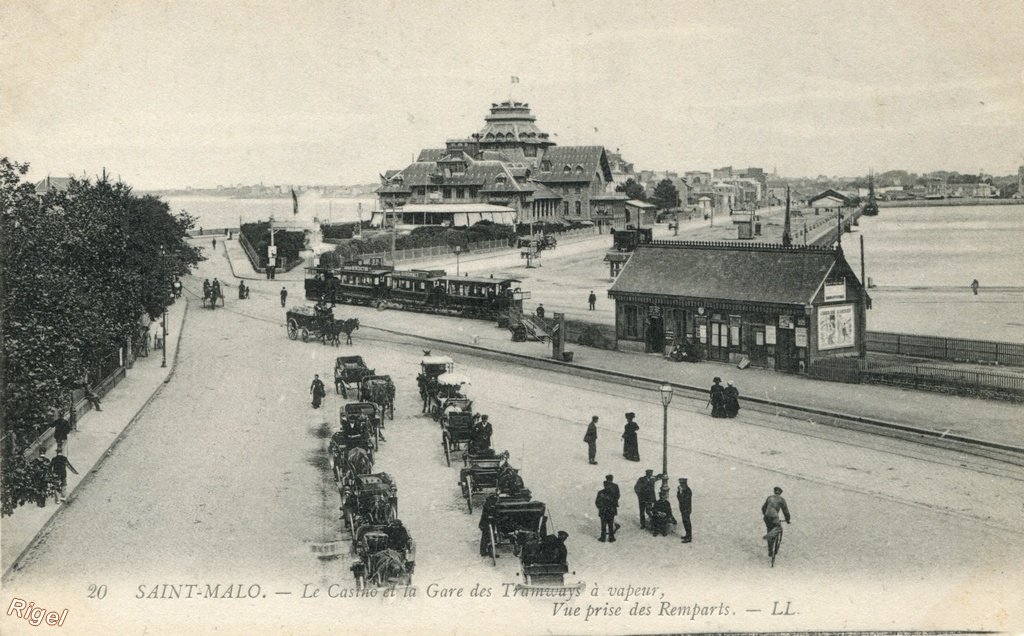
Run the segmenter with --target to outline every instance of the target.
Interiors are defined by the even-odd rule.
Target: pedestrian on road
[[[692,509],[692,492],[687,483],[687,478],[679,478],[679,485],[677,489],[677,500],[679,507],[680,515],[685,533],[682,539],[682,543],[690,543],[692,540],[692,529],[690,517]]]
[[[597,429],[598,416],[594,415],[588,426],[583,440],[588,446],[588,456],[589,464],[594,465],[598,463],[596,460],[596,453]]]
[[[536,309],[536,316],[539,318],[543,319],[545,316],[545,311],[544,307],[542,303],[540,303]]]
[[[728,418],[735,418],[740,408],[738,400],[739,395],[738,390],[731,381],[727,381],[727,386],[724,390],[724,404],[725,416]]]
[[[281,307],[284,308],[286,304],[286,301],[288,293],[287,289],[283,286],[280,293],[280,297]]]
[[[678,524],[673,514],[668,496],[669,492],[668,488],[664,488],[660,491],[658,500],[653,503],[651,511],[650,524],[650,529],[653,535],[667,536],[669,524]]]
[[[97,412],[102,411],[100,399],[93,391],[88,381],[84,381],[80,386],[83,390],[85,399],[88,401]]]
[[[603,485],[602,489],[598,492],[595,501],[601,524],[601,533],[599,539],[602,542],[616,542],[615,533],[619,528],[619,524],[615,523],[615,517],[617,513],[618,501],[615,485],[610,481],[606,480]]]
[[[721,384],[721,379],[718,377],[714,377],[712,385],[709,392],[709,404],[712,408],[712,417],[717,418],[726,417],[724,388]]]
[[[974,295],[978,295],[978,290],[980,286],[978,279],[974,279],[971,284],[970,286],[972,290]]]
[[[783,491],[781,488],[776,486],[773,490],[773,494],[766,499],[761,509],[767,532],[763,539],[768,542],[769,557],[773,556],[771,539],[781,531],[781,524],[779,516],[780,511],[782,512],[786,523],[789,524],[791,519],[786,500],[781,496]]]
[[[217,244],[217,239],[214,237],[212,240],[212,246],[214,250],[216,250]]]
[[[45,507],[52,483],[52,475],[50,467],[50,461],[46,456],[46,447],[40,447],[38,451],[38,455],[32,466],[32,474],[36,487],[36,493],[37,503],[39,507]]]
[[[644,475],[638,479],[634,487],[634,491],[638,499],[640,525],[641,529],[645,529],[654,504],[657,499],[656,492],[656,480],[661,476],[655,477],[652,469],[647,469]]]
[[[620,490],[618,484],[614,483],[614,478],[612,474],[608,474],[605,478],[605,484],[610,486],[614,499],[616,507],[618,506],[620,498]]]
[[[57,486],[55,494],[55,503],[60,504],[66,500],[67,472],[70,469],[73,473],[77,475],[77,471],[61,451],[57,451],[57,453],[50,465],[57,482]]]
[[[626,422],[622,436],[623,444],[623,455],[627,460],[634,461],[640,461],[638,447],[638,441],[637,432],[640,426],[634,420],[635,414],[631,412],[625,414]]]
[[[71,429],[71,425],[68,419],[64,417],[63,411],[61,412],[58,417],[54,425],[54,439],[57,444],[57,452],[59,453],[64,450]]]
[[[310,391],[312,395],[312,404],[313,408],[317,409],[320,407],[322,399],[326,396],[325,388],[323,383],[320,379],[318,374],[316,374],[310,388]]]
[[[588,299],[589,306],[589,310],[595,310],[596,302],[597,298],[593,290],[591,290]]]

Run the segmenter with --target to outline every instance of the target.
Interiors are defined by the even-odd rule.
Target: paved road
[[[1020,622],[1019,590],[1024,543],[1019,516],[1022,475],[979,463],[963,469],[955,456],[851,432],[820,430],[751,411],[730,422],[707,418],[702,404],[680,398],[670,406],[670,473],[689,477],[695,492],[695,543],[683,547],[676,536],[658,539],[640,533],[630,486],[645,467],[660,469],[660,405],[649,391],[457,355],[459,370],[473,378],[469,393],[496,424],[495,447],[508,449],[536,498],[548,503],[553,528],[570,532],[571,582],[582,581],[598,595],[571,602],[570,607],[620,609],[621,617],[555,617],[552,599],[505,598],[503,584],[518,581],[513,557],[504,556],[496,569],[476,555],[477,527],[457,492],[458,470],[444,466],[438,425],[419,415],[414,379],[422,341],[364,330],[355,333],[356,346],[334,349],[285,339],[280,307],[266,294],[215,312],[199,309],[189,318],[174,379],[71,507],[64,511],[43,543],[6,588],[47,607],[69,607],[68,633],[94,633],[101,619],[107,631],[179,633],[192,621],[219,625],[224,633],[322,631],[340,621],[355,633],[394,633],[396,622],[416,617],[415,631],[522,633],[764,629],[774,601],[791,601],[796,614],[773,619],[770,629],[846,628],[863,629],[901,625],[1005,629],[998,610]],[[398,418],[389,424],[377,467],[397,477],[400,515],[419,544],[415,599],[301,599],[304,590],[346,590],[352,581],[345,558],[320,561],[309,545],[340,538],[336,498],[327,475],[324,448],[341,400],[332,395],[320,412],[310,408],[307,390],[313,372],[329,375],[334,355],[359,353],[398,384]],[[795,518],[768,586],[759,504],[776,483],[784,487]],[[592,496],[608,471],[623,485],[620,542],[599,544]],[[641,423],[641,464],[625,461],[620,453],[621,414],[635,410]],[[257,594],[257,599],[138,599],[188,591],[183,584],[220,585],[217,596]],[[635,600],[612,595],[611,587],[642,584],[661,588],[640,600],[655,615],[640,618],[627,615]],[[585,463],[584,425],[591,413],[601,415],[599,467]],[[725,616],[708,612],[695,620],[660,614],[665,604],[731,608]],[[427,598],[437,584],[470,592],[477,583],[493,590],[492,598]],[[90,585],[107,585],[105,600],[88,599]],[[223,260],[213,260],[199,274],[222,275]],[[11,634],[34,629],[8,620]],[[968,594],[970,605],[950,603]]]

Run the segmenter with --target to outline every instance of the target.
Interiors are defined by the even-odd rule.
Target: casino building
[[[612,227],[624,227],[626,197],[613,192],[613,178],[607,152],[603,146],[559,146],[538,128],[528,104],[516,100],[492,104],[482,129],[466,137],[449,139],[443,148],[422,149],[416,161],[400,170],[390,170],[381,176],[381,186],[377,191],[380,209],[375,211],[370,225],[381,226],[385,216],[395,215],[400,228],[424,225],[465,226],[485,219],[500,223],[543,221],[577,221]]]
[[[802,374],[823,358],[865,356],[866,310],[870,308],[870,298],[843,255],[842,248],[809,246],[790,247],[757,243],[653,241],[637,247],[608,292],[616,306],[616,337],[618,350],[665,353],[675,339],[685,339],[698,347],[704,359],[737,363],[745,358],[754,366]]]

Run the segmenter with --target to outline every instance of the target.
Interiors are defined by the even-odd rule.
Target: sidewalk
[[[180,301],[167,309],[167,367],[161,367],[162,352],[151,350],[147,357],[137,359],[122,381],[103,397],[101,412],[91,410],[77,420],[77,429],[69,436],[65,452],[72,465],[78,470],[78,475],[68,472],[67,503],[58,505],[50,498],[43,509],[32,503],[22,506],[0,521],[0,556],[4,577],[13,569],[26,551],[43,532],[64,505],[74,505],[76,489],[92,476],[142,411],[171,377],[176,363],[179,336],[184,326],[188,301]],[[56,445],[50,440],[47,454],[52,460]]]

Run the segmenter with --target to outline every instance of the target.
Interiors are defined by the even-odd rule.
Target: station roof
[[[857,280],[840,251],[830,248],[786,248],[776,245],[733,245],[726,243],[679,242],[638,246],[609,290],[609,296],[635,294],[682,298],[794,305],[810,304],[826,279],[837,267],[849,279]]]

